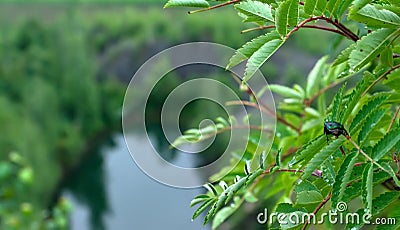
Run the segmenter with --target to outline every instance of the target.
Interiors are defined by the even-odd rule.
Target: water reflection
[[[75,208],[72,218],[73,225],[72,229],[89,229],[89,226],[79,226],[80,224],[75,222],[80,218],[83,206],[87,210],[88,220],[85,220],[90,223],[91,229],[105,229],[104,214],[109,210],[108,195],[108,189],[105,184],[108,171],[103,169],[108,167],[104,165],[105,157],[103,157],[103,151],[99,151],[91,155],[89,159],[83,161],[81,166],[79,168],[65,183],[65,192],[67,192],[69,198],[72,194],[72,201]]]
[[[74,203],[74,211],[71,216],[71,229],[155,229],[159,228],[166,229],[206,229],[201,222],[201,218],[191,222],[191,216],[194,210],[189,207],[190,202],[193,197],[202,192],[202,189],[192,189],[188,190],[172,188],[158,183],[147,176],[139,169],[133,161],[124,142],[123,137],[119,135],[115,139],[117,144],[113,147],[106,147],[98,154],[90,160],[90,168],[84,169],[73,181],[74,185],[70,184],[64,193]],[[143,137],[135,136],[133,141],[136,147],[144,150],[148,147],[143,145]],[[188,165],[189,163],[180,153],[174,160],[176,163]],[[91,187],[95,185],[87,182],[93,180],[93,182],[101,179],[105,179],[106,184],[102,183],[104,187]]]

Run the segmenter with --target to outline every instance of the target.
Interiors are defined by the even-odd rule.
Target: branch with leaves
[[[252,101],[229,102],[229,105],[240,104],[254,107],[265,113],[277,118],[278,124],[271,149],[263,149],[265,152],[259,160],[260,152],[247,150],[245,160],[243,156],[237,164],[230,165],[230,172],[226,175],[226,168],[220,172],[224,175],[217,186],[207,185],[208,192],[195,198],[191,205],[200,204],[192,218],[198,217],[201,213],[207,212],[204,223],[212,222],[213,229],[217,228],[235,212],[240,212],[239,207],[245,202],[273,202],[273,210],[277,213],[293,214],[312,213],[316,219],[324,209],[335,209],[339,201],[348,203],[357,198],[361,198],[362,202],[357,211],[360,215],[367,213],[373,216],[381,215],[384,210],[387,215],[400,219],[398,213],[393,207],[400,204],[399,162],[395,156],[400,152],[400,124],[399,120],[400,88],[400,61],[397,57],[400,52],[400,5],[394,1],[377,0],[329,1],[306,0],[302,2],[293,0],[273,1],[234,0],[212,5],[213,1],[199,0],[168,0],[166,7],[176,6],[199,7],[205,8],[194,12],[207,11],[222,7],[233,6],[246,23],[251,23],[256,26],[241,32],[269,29],[266,33],[251,40],[238,49],[228,62],[227,70],[245,61],[246,69],[241,83],[244,87],[259,68],[289,40],[294,33],[307,33],[303,28],[333,32],[332,36],[350,39],[353,43],[342,43],[346,48],[322,57],[311,70],[304,85],[285,86],[276,84],[268,85],[267,89],[284,98],[278,103],[276,112]],[[305,225],[297,224],[287,226],[275,221],[270,227],[298,229],[308,229],[311,219]],[[329,137],[324,135],[324,125],[327,121],[337,125],[328,130]],[[365,223],[347,223],[346,228],[360,229]],[[259,136],[251,134],[246,141],[260,143]],[[249,90],[248,94],[255,99],[260,93]],[[252,169],[247,162],[256,163],[259,159],[258,167]],[[351,77],[356,86],[349,87],[347,83]],[[260,123],[259,129],[269,129]],[[400,228],[400,220],[393,228]],[[311,24],[320,21],[324,23]],[[374,93],[371,88],[377,89]]]

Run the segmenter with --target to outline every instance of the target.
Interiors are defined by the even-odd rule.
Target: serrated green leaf
[[[353,1],[354,0],[345,0],[343,1],[339,1],[338,7],[336,11],[334,12],[336,16],[334,17],[340,18],[342,17],[344,13],[348,8]]]
[[[225,207],[218,211],[213,220],[212,225],[212,229],[216,229],[217,228],[229,217],[240,207],[240,199],[237,197],[235,197],[234,202],[231,206]]]
[[[328,60],[328,56],[325,56],[320,59],[319,59],[310,72],[307,78],[306,97],[309,98],[310,98],[318,91],[319,87],[320,80],[323,76],[323,75],[325,68],[326,61]]]
[[[372,210],[372,214],[373,216],[378,214],[382,211],[393,202],[397,200],[399,198],[400,194],[400,192],[387,192],[383,194],[382,194],[379,196],[374,198],[372,202],[372,206],[373,206]]]
[[[341,119],[341,113],[342,109],[341,106],[343,98],[344,91],[347,85],[347,81],[346,83],[342,85],[342,86],[338,91],[334,98],[333,102],[332,113],[332,120],[335,121],[340,121]]]
[[[345,139],[345,138],[341,136],[337,139],[331,142],[317,153],[315,155],[310,161],[306,167],[301,177],[303,180],[308,178],[318,167],[322,165],[322,163],[336,151],[341,146]]]
[[[348,98],[347,109],[345,109],[341,122],[343,124],[346,122],[349,116],[356,105],[359,101],[363,93],[367,88],[368,87],[370,82],[372,82],[373,76],[372,74],[366,71],[365,70],[362,80],[358,82],[358,83],[351,93]]]
[[[315,14],[321,15],[322,14],[323,14],[326,8],[328,1],[324,0],[317,0],[317,2],[315,10]]]
[[[293,89],[300,93],[304,99],[305,93],[305,92],[303,88],[299,85],[298,84],[294,84],[293,87]]]
[[[317,0],[306,0],[304,3],[304,12],[310,16],[311,15],[313,15],[314,11],[315,8],[317,4]]]
[[[281,166],[281,155],[282,151],[280,150],[279,150],[276,155],[276,160],[275,158],[276,166],[280,168]]]
[[[350,53],[349,58],[349,64],[352,70],[357,71],[374,59],[384,48],[387,44],[389,40],[396,31],[392,29],[383,28],[375,31],[361,38],[356,44],[356,48]]]
[[[204,219],[203,223],[204,225],[208,223],[211,219],[216,214],[218,210],[220,210],[223,205],[224,205],[227,198],[227,194],[224,192],[222,193],[221,193],[216,202],[215,202],[207,213]]]
[[[373,0],[355,0],[353,3],[353,4],[350,9],[350,14],[353,14],[357,12],[370,2]]]
[[[290,3],[288,15],[288,25],[291,26],[296,26],[298,22],[299,14],[299,2],[295,0],[287,0],[291,2]]]
[[[205,188],[215,196],[218,196],[218,193],[216,189],[211,183],[208,183],[202,186]]]
[[[391,67],[393,66],[393,53],[392,46],[389,46],[384,49],[383,50],[380,55],[380,60],[381,64],[386,66]]]
[[[296,205],[304,205],[321,202],[323,199],[323,197],[321,193],[317,187],[313,184],[306,180],[300,182],[300,184],[296,184],[294,190],[296,194]]]
[[[318,111],[311,107],[306,107],[305,110],[306,114],[311,116],[314,117],[319,118],[323,116],[318,112]]]
[[[372,208],[371,212],[372,216],[374,216],[378,214],[384,210],[388,206],[399,198],[400,194],[399,192],[386,192],[377,197],[375,197],[372,201]],[[358,222],[360,223],[355,222],[349,223],[346,225],[346,229],[359,229],[366,224],[362,221]],[[365,213],[365,212],[364,208],[357,210],[358,216],[362,217]]]
[[[335,183],[336,173],[330,160],[326,160],[321,167],[322,172],[322,176],[325,181],[326,182],[330,185],[333,185]]]
[[[368,163],[366,166],[362,175],[362,198],[364,205],[364,207],[368,210],[372,210],[372,206],[373,186],[373,163]]]
[[[235,5],[235,7],[238,11],[246,16],[246,22],[252,22],[267,21],[274,22],[274,19],[271,12],[271,7],[267,4],[257,1],[246,1]]]
[[[346,188],[344,195],[342,199],[342,201],[347,203],[351,201],[353,199],[357,197],[361,194],[362,186],[362,182],[360,181],[356,181],[352,183]],[[389,178],[390,178],[390,175],[383,171],[379,171],[374,173],[373,181],[373,185],[376,185],[381,183],[385,181]],[[358,179],[361,177],[359,176],[356,178]],[[362,175],[362,174],[363,173],[359,174]]]
[[[281,85],[274,84],[270,84],[269,87],[269,89],[273,92],[281,95],[288,98],[294,98],[303,99],[303,98],[302,94],[295,90],[291,88]]]
[[[209,199],[207,200],[201,205],[199,207],[194,213],[192,217],[192,220],[196,219],[200,214],[206,210],[209,206],[213,204],[216,200],[214,197],[213,199]]]
[[[385,9],[378,9],[378,7],[379,6],[375,5],[368,4],[359,10],[355,12],[351,12],[349,16],[350,19],[360,22],[372,27],[389,27],[396,28],[400,26],[400,17],[393,12],[389,10]]]
[[[293,204],[283,203],[279,203],[275,211],[277,213],[282,213],[289,214],[290,212],[290,215],[288,215],[282,216],[285,218],[280,219],[279,225],[280,223],[280,229],[286,230],[287,229],[292,229],[292,228],[301,224],[301,222],[295,223],[294,222],[289,220],[289,216],[294,216],[296,215],[297,217],[293,219],[299,218],[300,221],[302,217],[307,211],[303,208],[296,208],[291,205]]]
[[[361,110],[356,114],[350,125],[349,131],[352,133],[358,129],[366,118],[368,116],[375,110],[386,100],[387,100],[387,96],[385,95],[381,96],[376,96],[371,99],[367,104],[363,106]]]
[[[223,192],[219,195],[217,200],[213,206],[211,207],[206,216],[204,220],[204,224],[207,224],[211,219],[213,217],[217,214],[218,210],[220,210],[222,206],[227,204],[235,195],[241,188],[252,183],[256,178],[264,172],[263,168],[258,168],[257,170],[247,176],[240,179],[234,184],[230,186]]]
[[[234,184],[229,187],[226,191],[227,193],[224,202],[224,204],[226,204],[233,198],[237,191],[243,187],[246,183],[247,179],[247,177],[244,177],[242,178]]]
[[[398,175],[394,172],[393,168],[387,163],[386,162],[382,163],[383,168],[385,168],[390,174],[393,180],[398,187],[400,187],[400,181],[397,176]]]
[[[245,185],[246,183],[246,187],[247,186],[253,183],[253,181],[261,175],[264,171],[264,169],[260,168],[259,168],[251,174],[247,179]]]
[[[305,132],[309,130],[314,128],[319,127],[324,123],[324,121],[322,117],[319,117],[319,118],[307,120],[301,127],[301,132]]]
[[[318,189],[315,185],[310,182],[306,180],[305,180],[301,181],[302,182],[296,184],[294,188],[294,190],[297,194],[298,193],[306,191],[318,191]]]
[[[283,40],[279,39],[275,39],[267,42],[263,45],[255,52],[253,54],[248,60],[247,64],[246,65],[245,75],[243,80],[244,82],[248,81],[263,64],[277,51],[284,42]]]
[[[386,79],[384,79],[382,83],[387,86],[395,90],[399,91],[400,89],[400,78],[399,80],[400,72],[400,68],[398,68],[394,70],[389,74],[387,75]]]
[[[392,148],[400,141],[400,127],[399,129],[398,127],[393,129],[389,132],[374,146],[372,151],[374,160],[377,161],[380,159]]]
[[[298,150],[293,158],[289,163],[290,168],[299,163],[303,161],[307,162],[313,157],[315,153],[319,152],[326,144],[325,135],[321,135],[309,142],[299,150]]]
[[[275,17],[276,24],[276,29],[281,36],[284,37],[287,33],[288,29],[287,28],[288,25],[292,26],[296,26],[297,24],[299,12],[299,6],[298,1],[292,0],[286,0],[280,4],[276,10]]]
[[[269,42],[280,38],[277,32],[275,31],[274,31],[267,34],[259,36],[260,37],[255,38],[248,42],[241,48],[237,50],[235,54],[231,57],[228,66],[225,68],[229,69],[237,65],[245,60],[249,58],[258,50],[264,45]]]
[[[337,0],[331,0],[327,1],[327,5],[326,8],[328,12],[329,12],[331,16],[335,16],[337,18],[335,13],[337,10],[339,6],[341,1]]]
[[[197,196],[191,201],[190,206],[191,207],[201,202],[210,198],[208,195],[202,194]]]
[[[373,112],[367,117],[365,122],[364,125],[363,125],[358,137],[358,142],[359,142],[362,147],[364,143],[368,136],[368,135],[375,127],[383,117],[384,116],[386,111],[382,109],[378,109]]]
[[[297,193],[296,198],[296,204],[300,204],[302,205],[315,203],[319,203],[324,199],[320,192],[316,191],[305,191],[303,192]]]
[[[352,43],[352,44],[348,46],[348,47],[341,51],[341,52],[331,66],[334,67],[338,65],[347,61],[348,61],[350,54],[355,48],[356,47],[356,43]]]
[[[209,7],[209,3],[205,0],[169,0],[164,6],[164,8],[180,6],[189,7],[202,7],[204,8]]]
[[[344,193],[350,178],[353,167],[358,155],[358,152],[353,152],[349,154],[348,154],[340,167],[336,177],[335,179],[335,183],[333,184],[332,195],[331,202],[332,200],[332,207],[336,209],[338,202],[342,200]]]

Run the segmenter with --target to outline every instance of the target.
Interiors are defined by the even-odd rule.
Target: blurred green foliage
[[[20,179],[29,178],[32,171],[35,176],[29,187],[20,187],[26,200],[20,202],[16,196],[9,197],[15,207],[11,210],[17,210],[21,207],[35,207],[35,217],[27,220],[36,220],[41,218],[39,210],[50,204],[62,178],[68,176],[70,169],[80,165],[94,145],[100,145],[97,140],[105,132],[111,132],[120,128],[120,110],[126,84],[139,66],[155,53],[168,47],[186,42],[205,41],[220,43],[236,48],[240,47],[243,43],[261,32],[253,32],[240,35],[240,31],[248,28],[232,10],[221,10],[219,14],[195,15],[188,17],[174,11],[163,11],[162,6],[150,7],[122,4],[93,5],[75,4],[3,4],[0,10],[0,128],[2,132],[0,143],[0,161],[5,162],[8,158],[7,153],[18,151],[29,167],[21,169]],[[295,63],[284,63],[277,57],[276,64],[266,67],[264,71],[272,81],[282,74],[281,69],[296,69]],[[174,73],[163,85],[163,89],[173,88],[184,77]],[[329,47],[316,44],[307,51],[300,51],[306,54],[318,55],[324,53]],[[202,119],[206,115],[199,113],[198,117],[181,126],[184,129]],[[168,92],[155,90],[154,94],[159,98],[164,98]],[[10,210],[4,215],[11,220],[18,218]],[[329,39],[331,35],[326,33],[317,33],[321,39]],[[299,35],[295,37],[296,43],[310,38]],[[4,163],[2,170],[14,167],[8,163]],[[149,109],[159,110],[158,106],[150,105]],[[196,111],[193,105],[189,110]],[[131,2],[149,2],[149,1],[130,1]],[[95,2],[90,0],[78,2]],[[206,114],[213,117],[218,115]],[[18,169],[11,169],[19,173]]]
[[[71,211],[71,206],[66,199],[60,198],[57,204],[50,211],[44,210],[32,203],[25,195],[27,190],[28,192],[37,180],[35,176],[34,172],[25,159],[15,152],[9,154],[8,159],[0,161],[0,229],[29,229],[33,230],[40,229],[68,229],[68,223],[67,214]]]
[[[87,140],[96,137],[100,131],[114,128],[119,120],[119,108],[122,101],[123,86],[111,80],[99,81],[96,77],[96,56],[90,49],[87,32],[82,26],[78,17],[70,17],[69,19],[59,20],[49,25],[36,20],[28,20],[16,27],[6,30],[1,40],[0,73],[0,119],[2,134],[0,140],[0,150],[5,153],[13,151],[19,151],[32,167],[38,179],[26,195],[36,203],[46,205],[49,201],[59,180],[68,169],[78,163],[83,152],[90,148],[87,144]],[[0,160],[4,160],[6,156],[1,156]]]

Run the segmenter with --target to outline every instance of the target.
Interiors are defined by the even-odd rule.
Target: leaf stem
[[[335,82],[334,82],[318,91],[318,92],[309,99],[305,99],[305,105],[310,106],[313,101],[315,100],[322,94],[328,90],[338,85],[343,82],[343,81],[347,79],[346,78],[342,78],[342,79]]]
[[[273,117],[276,117],[277,121],[278,121],[294,130],[298,133],[300,133],[300,129],[297,127],[296,127],[283,118],[267,107],[253,102],[245,101],[230,101],[226,103],[227,106],[234,105],[245,105],[257,108],[264,112],[265,113]]]
[[[391,129],[398,115],[400,110],[400,106],[399,106],[396,111],[394,117],[393,117],[387,130],[388,133]]]
[[[332,195],[332,193],[330,193],[315,209],[313,212],[314,215],[311,215],[303,226],[302,229],[303,230],[305,230],[310,222],[313,218],[324,205],[331,199]]]
[[[393,71],[398,68],[400,68],[400,64],[398,64],[394,66],[388,70],[384,73],[378,78],[373,82],[372,83],[364,92],[362,95],[362,96],[366,95],[367,92],[375,85],[381,80],[384,78]]]
[[[276,169],[278,170],[274,170],[273,173],[278,172],[286,172],[299,173],[303,173],[304,170],[296,169]],[[261,174],[263,175],[270,174],[271,172],[271,168],[270,168],[266,170]],[[313,172],[312,175],[320,178],[322,175],[318,172]]]
[[[199,141],[205,140],[211,137],[225,132],[228,131],[235,129],[249,129],[261,131],[265,131],[267,132],[272,133],[272,130],[267,128],[259,127],[261,126],[247,125],[233,125],[235,126],[226,127],[216,131],[217,132],[211,133],[207,135],[202,136],[202,137]]]
[[[328,31],[339,34],[343,36],[347,37],[347,35],[341,31],[339,30],[334,29],[327,27],[325,27],[317,25],[305,25],[301,27],[304,28],[308,28],[317,29],[321,30]],[[248,29],[241,31],[242,34],[245,33],[257,30],[261,30],[266,29],[275,28],[275,25],[269,25],[267,26],[262,26]]]
[[[262,30],[267,29],[274,28],[277,26],[273,25],[270,25],[266,26],[262,26],[251,28],[241,31],[241,34],[249,32],[258,30]]]
[[[232,4],[234,4],[241,1],[242,0],[232,0],[227,2],[226,2],[216,5],[206,8],[192,11],[189,11],[188,14],[190,14],[202,12],[211,10],[222,7]]]
[[[360,148],[360,147],[350,136],[346,136],[346,137],[357,149],[363,156],[374,164],[376,165],[381,169],[386,172],[390,175],[390,172],[389,172],[374,160]]]
[[[330,24],[331,24],[338,28],[340,30],[331,30],[333,29],[323,27],[325,31],[326,30],[329,29],[329,31],[332,31],[337,33],[340,32],[340,34],[354,41],[358,41],[359,39],[359,37],[342,24],[338,21],[337,20],[333,20],[322,15],[323,16],[311,17],[301,22],[293,29],[286,35],[286,39],[292,35],[293,33],[297,31],[301,28],[306,27],[305,23],[306,24],[312,21],[319,20],[323,20]]]
[[[330,18],[328,18],[324,17],[324,20],[328,22],[333,24],[334,25],[344,33],[349,37],[347,38],[349,38],[355,42],[359,40],[359,37],[346,27],[336,19],[334,21]]]

